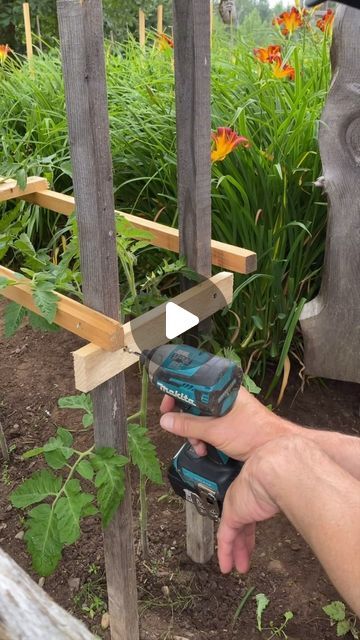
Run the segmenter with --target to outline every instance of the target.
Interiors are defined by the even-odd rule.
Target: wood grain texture
[[[329,202],[325,263],[320,293],[314,300],[305,305],[301,318],[301,323],[305,344],[305,365],[307,374],[360,383],[360,289],[359,285],[360,263],[359,241],[360,235],[360,70],[359,62],[360,50],[360,11],[349,7],[337,6],[331,52],[333,79],[325,107],[320,120],[319,140],[325,187]]]
[[[59,606],[32,580],[28,574],[15,563],[4,551],[0,549],[0,640],[96,640],[81,622],[77,620]]]
[[[0,202],[19,197],[23,197],[27,194],[29,194],[36,191],[37,192],[48,189],[48,183],[46,179],[39,177],[30,177],[27,179],[27,183],[24,190],[20,189],[20,188],[17,184],[16,180],[8,179],[0,183]]]
[[[124,335],[122,325],[117,321],[53,290],[58,299],[57,309],[54,321],[57,325],[97,345],[106,351],[114,351],[124,346]],[[20,283],[0,290],[0,294],[8,299],[16,302],[40,316],[43,315],[34,300],[34,296],[30,280],[5,267],[0,266],[0,276]]]
[[[102,8],[100,0],[57,0],[60,40],[63,68],[75,197],[78,226],[83,290],[85,303],[98,311],[118,320],[120,302],[115,230],[112,166],[110,151],[105,70]],[[126,471],[126,491],[124,500],[109,526],[104,531],[104,545],[111,628],[112,640],[137,640],[139,636],[133,531],[131,508],[130,472]],[[127,454],[127,432],[125,388],[124,375],[120,374],[97,388],[92,394],[94,409],[95,442],[97,446],[113,446],[122,454]]]
[[[159,4],[157,8],[157,33],[160,34],[163,32],[163,5],[161,4]]]
[[[211,239],[211,261],[213,265],[221,267],[222,269],[244,274],[250,273],[256,270],[257,266],[257,258],[254,252],[246,249]],[[150,241],[152,245],[179,253],[179,232],[178,230],[153,221],[120,211],[115,210],[115,213],[120,214],[132,224],[136,228],[146,231],[150,234]],[[74,211],[75,207],[75,201],[73,197],[49,190],[39,193],[33,193],[22,198],[27,201],[48,209],[67,215],[71,215]]]
[[[33,55],[32,36],[31,27],[30,10],[29,3],[25,2],[27,3],[23,3],[23,13],[25,30],[25,34],[26,48],[27,58],[29,61],[32,59]]]
[[[189,266],[204,277],[211,276],[211,172],[210,151],[211,129],[210,96],[210,7],[209,0],[173,0],[173,7],[176,114],[177,149],[177,186],[179,222],[180,254],[185,256]],[[187,507],[187,553],[195,562],[203,563],[210,559],[213,554],[213,524],[211,520],[203,517],[197,512],[194,506],[190,505]],[[209,327],[203,327],[208,334]],[[191,509],[192,515],[188,517]]]
[[[138,19],[139,23],[139,43],[141,48],[145,50],[145,41],[146,37],[145,32],[145,14],[143,10],[139,9]]]
[[[138,356],[122,349],[112,353],[106,352],[92,344],[88,344],[73,353],[74,360],[75,386],[79,391],[88,392],[138,361]],[[203,320],[232,302],[233,286],[233,273],[220,273],[208,280],[187,290],[171,300],[172,301]],[[165,323],[166,305],[162,304],[132,321],[123,325],[124,333],[124,343],[129,350],[138,351],[152,348],[168,342],[165,332]]]

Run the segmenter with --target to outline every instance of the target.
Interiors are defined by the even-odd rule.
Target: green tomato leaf
[[[31,311],[28,311],[28,315],[30,324],[32,329],[42,331],[49,331],[54,332],[59,331],[59,327],[55,324],[51,324],[43,317]]]
[[[256,611],[257,625],[258,631],[262,631],[262,616],[269,603],[269,600],[264,593],[260,593],[256,595],[257,608]]]
[[[57,309],[57,305],[59,300],[58,296],[56,296],[54,292],[37,288],[33,289],[33,298],[36,305],[40,310],[47,321],[50,324],[54,322],[55,317]]]
[[[27,184],[27,174],[25,169],[23,168],[19,168],[21,169],[18,169],[15,175],[17,183],[17,184],[21,190],[24,190]]]
[[[52,469],[57,470],[64,468],[67,463],[67,460],[60,448],[55,450],[47,451],[44,450],[44,456],[47,463]]]
[[[345,606],[343,602],[339,601],[334,601],[323,607],[323,611],[332,619],[330,620],[336,621],[336,622],[345,620]]]
[[[20,251],[22,253],[26,255],[30,255],[32,256],[36,254],[34,247],[31,242],[30,239],[26,233],[22,233],[19,238],[19,239],[14,242],[14,247]]]
[[[88,413],[92,413],[93,409],[91,397],[89,394],[82,393],[77,395],[63,397],[59,398],[58,403],[58,407],[66,409],[79,409],[83,410]]]
[[[159,461],[157,456],[155,447],[149,438],[147,429],[137,424],[128,424],[128,436],[129,450],[132,463],[138,467],[140,472],[156,484],[162,484],[162,475]]]
[[[93,423],[93,415],[89,413],[86,413],[82,418],[82,423],[85,428],[86,428],[90,427]]]
[[[244,374],[242,382],[244,386],[250,393],[254,394],[258,394],[261,392],[261,388],[257,386],[255,382],[252,380],[248,374]]]
[[[103,448],[97,450],[90,458],[91,463],[96,473],[95,480],[95,485],[97,489],[97,500],[102,518],[103,527],[106,527],[110,522],[115,512],[122,501],[125,489],[125,474],[123,468],[128,462],[127,458],[117,454],[115,449],[109,448]]]
[[[70,545],[78,540],[81,532],[80,527],[80,518],[83,509],[93,501],[93,494],[82,493],[80,484],[78,480],[70,480],[65,487],[64,492],[65,495],[60,498],[56,504],[55,511],[59,524],[59,532],[61,544]]]
[[[73,437],[70,431],[60,426],[57,430],[57,436],[61,441],[65,447],[71,447],[73,443]]]
[[[74,450],[70,447],[65,445],[64,440],[70,444],[72,444],[72,435],[66,430],[61,428],[57,430],[57,437],[51,437],[48,442],[44,446],[44,456],[48,465],[54,469],[61,469],[67,464],[67,460],[74,454]]]
[[[292,619],[293,619],[294,615],[292,611],[287,611],[284,613],[285,623],[286,623]]]
[[[94,475],[94,471],[92,466],[88,460],[81,460],[78,465],[77,464],[76,470],[84,479],[92,481]]]
[[[31,510],[26,523],[27,530],[24,537],[29,553],[31,554],[33,567],[38,574],[45,577],[54,572],[61,558],[62,548],[59,532],[57,519],[55,513],[48,504],[41,504]]]
[[[44,448],[42,447],[38,447],[27,451],[27,452],[21,455],[21,458],[24,460],[29,459],[36,456],[41,454],[44,453]]]
[[[344,619],[346,620],[339,621],[337,624],[336,630],[337,632],[337,636],[340,637],[344,636],[350,631],[351,625],[349,619]]]
[[[9,286],[11,286],[17,284],[17,281],[15,280],[11,280],[11,279],[4,276],[0,276],[0,290],[7,288]]]
[[[57,477],[48,470],[44,469],[34,473],[31,477],[26,480],[11,493],[10,499],[12,505],[18,508],[23,508],[35,503],[40,502],[49,496],[56,496],[60,490],[62,483],[61,478]]]
[[[82,517],[86,517],[93,516],[98,514],[98,510],[93,504],[89,504],[84,507],[81,514]]]
[[[15,334],[15,333],[20,326],[27,312],[25,308],[15,302],[11,302],[6,305],[4,312],[4,333],[6,337],[10,337]]]

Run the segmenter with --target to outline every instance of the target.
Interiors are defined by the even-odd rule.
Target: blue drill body
[[[236,363],[187,345],[164,345],[142,353],[141,360],[148,370],[150,382],[162,392],[175,398],[176,405],[183,411],[196,415],[203,415],[217,417],[224,415],[232,408],[238,393],[242,379],[242,370]],[[221,513],[223,500],[228,487],[239,472],[242,465],[237,461],[230,459],[227,455],[211,446],[207,445],[207,456],[198,457],[188,442],[175,454],[169,469],[169,480],[176,493],[185,499],[194,503],[199,512],[216,520]]]

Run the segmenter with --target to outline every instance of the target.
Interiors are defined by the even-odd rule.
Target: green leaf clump
[[[147,429],[137,424],[128,424],[128,435],[129,451],[132,463],[138,467],[141,473],[153,482],[157,484],[162,484],[162,475],[159,461],[157,456],[155,447],[149,438]]]
[[[84,453],[73,448],[73,436],[67,429],[59,427],[55,436],[50,438],[43,446],[34,448],[22,455],[23,459],[29,459],[41,455],[49,467],[35,472],[11,493],[10,500],[14,507],[25,509],[36,504],[26,515],[25,524],[26,532],[24,537],[35,571],[43,576],[48,576],[55,570],[61,558],[64,547],[73,544],[81,537],[81,519],[100,513],[103,526],[107,527],[124,496],[125,480],[124,467],[129,460],[125,457],[117,454],[116,450],[108,447],[96,449],[92,447]],[[87,481],[86,491],[82,485],[81,480]],[[54,471],[62,471],[60,475],[55,475]]]

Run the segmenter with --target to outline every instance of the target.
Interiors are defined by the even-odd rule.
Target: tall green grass
[[[252,37],[218,31],[213,38],[212,61],[212,111],[213,127],[230,126],[250,140],[250,149],[239,148],[212,168],[212,204],[213,238],[255,250],[258,255],[258,272],[249,276],[237,276],[232,314],[220,321],[219,342],[223,343],[224,331],[245,362],[249,358],[259,372],[270,359],[280,363],[279,373],[291,343],[294,349],[298,343],[295,333],[298,317],[305,300],[312,298],[318,290],[323,259],[326,205],[314,182],[321,172],[317,141],[318,123],[329,83],[328,44],[323,34],[302,30],[286,41],[275,29],[269,28],[264,44],[282,43],[287,62],[296,68],[295,82],[273,78],[271,67],[255,61],[252,49],[255,43]],[[109,109],[116,203],[123,210],[144,214],[170,225],[177,225],[176,179],[175,100],[172,50],[159,51],[150,38],[145,56],[132,39],[123,46],[108,45],[106,50]],[[22,61],[14,61],[1,70],[0,127],[5,149],[0,161],[0,174],[16,174],[19,170],[46,175],[51,178],[57,191],[71,190],[71,176],[62,80],[58,49],[36,58],[34,76]],[[34,207],[27,223],[33,241],[38,245],[51,239],[56,219],[53,213],[47,216]],[[148,255],[147,269],[160,262],[158,252]]]

